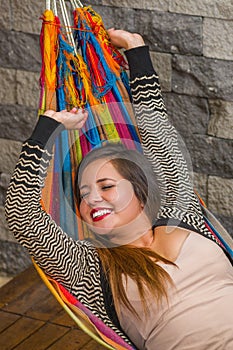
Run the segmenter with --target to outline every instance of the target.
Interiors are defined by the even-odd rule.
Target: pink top
[[[148,297],[149,303],[149,310],[148,319],[144,315],[137,288],[134,282],[130,278],[125,286],[129,299],[133,306],[141,317],[141,320],[138,319],[123,306],[119,318],[122,327],[126,333],[139,349],[156,350],[233,350],[233,270],[231,265],[222,250],[218,246],[208,239],[196,233],[191,232],[185,241],[176,262],[177,267],[160,263],[173,279],[175,287],[169,287],[169,306],[164,299],[160,307],[153,302],[152,297]]]

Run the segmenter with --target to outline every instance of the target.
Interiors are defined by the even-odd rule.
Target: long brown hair
[[[167,264],[174,264],[169,261],[148,248],[141,248],[129,246],[118,246],[120,247],[102,248],[97,248],[102,265],[110,285],[116,310],[118,314],[120,310],[120,303],[127,307],[133,314],[140,318],[139,315],[131,304],[127,296],[124,284],[127,280],[127,278],[131,278],[136,283],[145,315],[148,311],[148,305],[147,301],[149,296],[154,297],[156,302],[159,304],[162,300],[163,296],[168,303],[167,288],[169,284],[172,285],[172,280],[169,275],[161,266],[157,264],[158,260]],[[125,281],[123,277],[126,277]]]
[[[130,245],[118,246],[111,246],[108,238],[94,234],[94,238],[93,242],[97,248],[104,271],[109,281],[115,305],[116,311],[119,312],[120,303],[124,304],[129,310],[139,317],[136,311],[130,303],[125,291],[123,278],[130,278],[136,283],[144,310],[147,311],[147,304],[146,300],[149,292],[156,300],[159,303],[164,296],[167,300],[167,286],[173,282],[168,274],[157,262],[161,261],[167,264],[173,264],[148,248],[134,247]],[[134,150],[129,150],[119,144],[107,144],[109,145],[91,151],[82,161],[77,171],[76,178],[76,198],[79,207],[81,200],[79,185],[84,169],[91,163],[97,159],[104,159],[109,160],[112,164],[123,177],[131,182],[137,199],[144,205],[144,210],[151,222],[151,226],[158,212],[160,204],[159,184],[151,166],[145,156]]]

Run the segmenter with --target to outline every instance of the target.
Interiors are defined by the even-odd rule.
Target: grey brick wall
[[[106,27],[121,28],[141,33],[150,48],[154,64],[160,76],[161,84],[170,119],[174,124],[185,142],[192,160],[193,178],[195,186],[206,202],[210,210],[214,212],[226,228],[233,234],[233,68],[233,0],[137,0],[133,1],[125,0],[92,0],[91,4],[102,16]],[[40,17],[44,9],[45,1],[19,0],[4,1],[0,0],[0,119],[1,123],[0,134],[0,275],[15,275],[29,264],[29,258],[25,252],[15,241],[8,229],[5,221],[3,209],[6,189],[23,140],[28,137],[36,121],[39,96],[39,81],[40,63],[39,34],[41,26]]]

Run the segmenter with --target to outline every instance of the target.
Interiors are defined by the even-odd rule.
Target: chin
[[[100,226],[90,225],[92,224],[87,224],[87,226],[89,229],[90,230],[95,234],[100,235],[107,235],[112,233],[113,229],[113,227]]]

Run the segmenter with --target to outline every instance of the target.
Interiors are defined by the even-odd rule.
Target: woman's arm
[[[124,31],[111,29],[109,33],[112,43],[117,46],[125,48],[130,70],[130,77],[131,91],[139,130],[142,141],[142,145],[145,156],[150,160],[152,164],[160,185],[161,197],[161,206],[158,216],[157,224],[174,226],[178,225],[191,227],[196,230],[202,232],[206,230],[198,200],[193,191],[186,162],[180,149],[178,137],[176,130],[170,123],[168,119],[166,110],[162,96],[158,77],[152,65],[149,53],[149,48],[145,45],[141,36],[137,34],[132,34]]]
[[[80,242],[76,242],[66,235],[62,230],[42,208],[40,203],[41,197],[41,191],[44,185],[44,181],[52,154],[53,141],[60,132],[66,128],[74,128],[81,127],[86,120],[87,114],[79,111],[76,115],[74,109],[72,114],[65,111],[57,113],[50,111],[46,112],[45,115],[40,117],[31,137],[24,144],[22,150],[8,189],[5,208],[7,220],[10,228],[19,242],[26,248],[43,270],[70,289],[74,285],[78,283],[86,265],[82,262],[88,254],[95,254],[95,251],[89,250],[87,244]]]

